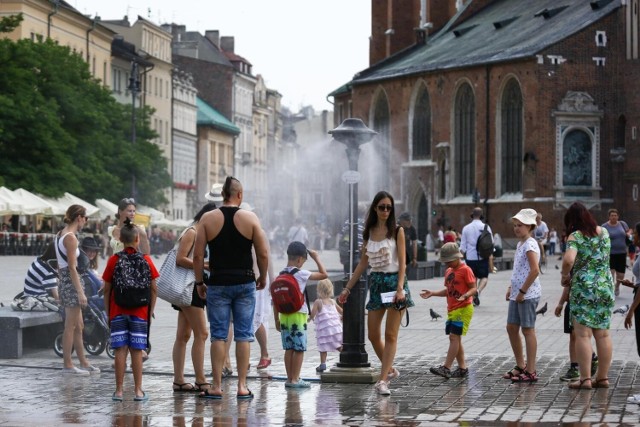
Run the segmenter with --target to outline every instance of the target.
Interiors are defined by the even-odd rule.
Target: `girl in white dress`
[[[334,300],[334,290],[332,282],[328,279],[318,281],[317,292],[318,297],[315,301],[311,309],[310,318],[316,323],[316,337],[318,350],[320,353],[321,364],[316,368],[316,372],[323,372],[326,368],[327,351],[341,351],[343,338],[342,309]]]

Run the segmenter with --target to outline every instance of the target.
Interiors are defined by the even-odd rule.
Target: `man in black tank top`
[[[199,396],[214,399],[222,399],[222,372],[226,351],[225,347],[231,316],[233,316],[234,331],[238,376],[238,399],[249,399],[254,396],[247,387],[246,381],[250,354],[250,343],[254,340],[253,329],[253,317],[255,309],[255,291],[265,289],[269,257],[267,240],[257,216],[252,212],[239,209],[243,195],[241,183],[237,179],[228,176],[222,189],[223,203],[220,208],[204,214],[198,223],[196,230],[197,234],[194,248],[193,263],[197,289],[200,296],[207,299],[207,312],[210,325],[211,341],[211,358],[213,369],[213,384]],[[203,280],[205,246],[209,248],[209,265],[210,277],[206,286]],[[260,276],[256,279],[253,272],[252,246],[255,250]]]

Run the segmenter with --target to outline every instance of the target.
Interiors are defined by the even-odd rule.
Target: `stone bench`
[[[59,313],[50,311],[44,312],[32,312],[14,311],[9,307],[0,307],[0,345],[0,359],[13,359],[22,357],[24,344],[40,347],[45,346],[53,346],[54,337],[63,329],[62,318]]]

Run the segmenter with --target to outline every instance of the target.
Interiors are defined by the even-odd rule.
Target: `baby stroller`
[[[92,355],[99,355],[106,350],[107,354],[111,359],[115,358],[115,354],[110,345],[110,331],[102,294],[99,290],[100,286],[100,281],[93,277],[93,273],[88,271],[80,275],[84,284],[85,292],[88,302],[87,306],[83,311],[83,320],[84,324],[83,335],[84,347],[87,352]],[[54,341],[54,351],[59,357],[63,357],[63,332],[60,332]],[[64,310],[60,311],[64,321]]]

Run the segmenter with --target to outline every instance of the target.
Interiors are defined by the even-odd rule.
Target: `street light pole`
[[[131,69],[131,74],[129,80],[129,84],[128,89],[130,90],[132,97],[132,120],[131,129],[132,141],[132,145],[135,146],[137,137],[136,132],[136,98],[140,91],[140,85],[138,69],[138,63],[132,60]],[[132,170],[131,195],[134,199],[137,197],[136,180],[135,171]]]
[[[365,302],[367,289],[366,280],[361,277],[351,290],[350,295],[344,306],[343,319],[343,348],[340,354],[340,360],[336,367],[322,374],[321,379],[324,382],[374,383],[377,379],[376,372],[371,369],[365,348],[364,319]],[[347,157],[349,165],[349,171],[343,174],[343,180],[349,184],[350,262],[349,278],[353,275],[354,266],[353,261],[357,248],[358,236],[358,212],[357,208],[358,198],[358,182],[360,178],[358,171],[358,163],[360,152],[360,146],[370,141],[378,133],[367,127],[360,119],[349,118],[344,120],[341,125],[329,132],[336,141],[345,144]],[[347,285],[344,280],[342,286]]]

